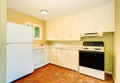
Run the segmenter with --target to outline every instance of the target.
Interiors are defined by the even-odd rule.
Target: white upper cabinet
[[[79,19],[77,15],[72,15],[64,17],[63,22],[62,32],[63,36],[62,40],[69,40],[67,41],[72,40],[76,40],[74,41],[79,40],[80,40],[80,36],[79,27]]]
[[[72,29],[71,25],[72,21],[71,23],[72,18],[71,20],[70,16],[66,16],[68,17],[64,17],[63,24],[63,40],[70,40],[71,32],[71,27]]]
[[[80,33],[86,33],[93,32],[94,20],[94,18],[93,20],[94,16],[93,9],[89,9],[91,10],[86,10],[79,13],[79,21]]]
[[[83,33],[87,33],[104,32],[113,32],[114,30],[114,4],[109,4],[104,6],[103,6],[90,9],[82,11],[78,13],[62,17],[57,19],[51,20],[46,22],[46,36],[47,40],[65,40],[69,41],[70,39],[70,41],[74,40],[74,41],[78,40],[79,42],[80,38],[80,35]]]
[[[54,39],[58,40],[62,40],[63,38],[63,19],[58,19],[54,22],[56,22],[56,31],[55,29],[56,34],[56,38]]]
[[[57,25],[55,21],[54,20],[52,21],[48,21],[46,24],[46,36],[47,40],[54,40],[56,37],[56,25]]]
[[[106,5],[102,7],[95,8],[94,11],[94,16],[95,20],[94,21],[95,31],[107,32],[111,32],[114,31],[114,4],[109,4],[111,5]]]
[[[78,14],[74,15],[71,15],[71,29],[70,40],[74,40],[79,41],[80,39],[80,33],[79,20]]]
[[[55,19],[51,21],[47,21],[46,24],[46,40],[51,40],[49,41],[54,40],[62,40],[63,38],[63,29],[62,31],[63,27],[63,20],[61,19]]]
[[[75,15],[71,16],[68,16],[57,19],[55,19],[51,21],[47,21],[46,24],[46,39],[49,40],[63,40],[67,41],[72,40],[80,40],[79,28],[78,24],[79,26],[79,18],[76,18],[79,16],[73,16]]]
[[[108,4],[110,5],[107,5],[100,7],[95,8],[83,11],[79,13],[79,25],[80,23],[79,28],[80,26],[80,32],[83,33],[88,33],[103,32],[110,32],[114,31],[114,5],[112,4]]]

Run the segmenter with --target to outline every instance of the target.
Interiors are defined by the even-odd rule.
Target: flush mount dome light
[[[48,13],[48,11],[46,10],[41,10],[40,13],[44,15],[47,15]]]

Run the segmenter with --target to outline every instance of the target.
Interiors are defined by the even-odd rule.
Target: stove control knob
[[[84,48],[82,49],[89,49],[86,47]]]
[[[93,48],[96,50],[102,50],[99,48]]]

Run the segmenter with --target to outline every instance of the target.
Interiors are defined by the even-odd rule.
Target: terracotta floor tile
[[[89,76],[81,74],[75,71],[60,67],[55,65],[49,64],[36,70],[30,75],[20,79],[14,82],[15,83],[114,83],[113,80],[112,76],[108,74],[105,74],[105,80],[103,81]]]

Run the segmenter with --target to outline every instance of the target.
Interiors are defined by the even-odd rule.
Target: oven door
[[[104,52],[94,51],[88,51],[80,50],[79,53],[79,66],[82,66],[95,69],[104,71]]]

